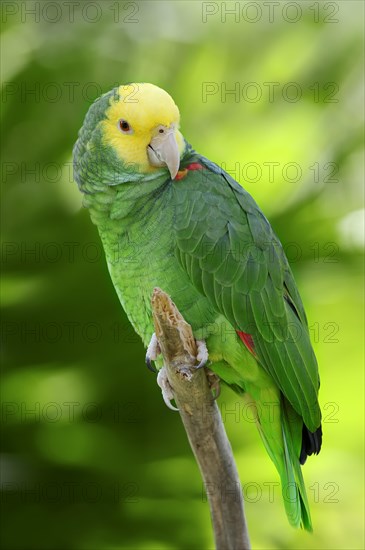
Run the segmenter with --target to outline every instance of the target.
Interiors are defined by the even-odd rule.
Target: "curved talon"
[[[156,374],[157,374],[157,370],[154,366],[153,367],[151,362],[152,360],[156,360],[158,356],[161,352],[157,338],[154,332],[152,336],[152,337],[147,349],[145,361],[148,369]]]
[[[208,360],[203,359],[205,360],[199,361],[201,362],[197,365],[193,367],[196,369],[197,369],[197,370],[205,367],[208,361]]]
[[[146,354],[145,362],[148,369],[152,372],[156,374],[157,374],[158,371],[157,370],[152,364],[151,362],[151,358],[147,355]]]
[[[195,368],[195,369],[199,369],[205,367],[208,362],[209,357],[208,356],[208,350],[206,344],[204,340],[196,340],[198,354],[197,352],[197,359],[199,363]]]
[[[179,411],[179,409],[175,407],[171,404],[171,402],[168,396],[162,390],[162,393],[163,399],[167,407],[171,410],[177,412]]]
[[[173,406],[171,402],[174,398],[173,392],[172,388],[168,379],[166,368],[162,367],[158,372],[157,378],[157,382],[162,392],[163,399],[167,407],[171,410],[175,411],[179,411],[179,409]]]

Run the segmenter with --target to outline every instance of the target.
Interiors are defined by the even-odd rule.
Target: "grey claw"
[[[156,374],[157,374],[157,370],[154,366],[153,367],[151,362],[152,360],[156,360],[158,356],[161,352],[156,335],[153,333],[152,337],[147,349],[145,363],[146,361],[147,368],[152,372]]]
[[[148,369],[152,372],[156,374],[157,374],[158,371],[157,370],[152,364],[151,359],[148,355],[146,355],[145,362]]]
[[[205,367],[208,362],[209,361],[204,359],[196,366],[193,367],[197,370]]]
[[[171,410],[177,412],[179,411],[179,409],[172,405],[170,400],[162,391],[163,399],[167,407]]]
[[[209,357],[208,356],[208,352],[206,344],[204,340],[198,340],[196,341],[197,345],[197,349],[198,351],[197,355],[197,359],[200,363],[194,368],[199,369],[205,367],[208,362]]]
[[[170,385],[167,374],[167,369],[164,367],[158,371],[157,382],[161,389],[164,402],[169,409],[175,411],[179,411],[179,409],[175,407],[171,404],[171,400],[173,400],[174,396],[171,385]]]

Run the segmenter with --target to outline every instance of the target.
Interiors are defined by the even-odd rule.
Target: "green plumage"
[[[100,123],[113,96],[111,92],[98,100],[89,111],[74,150],[75,178],[85,195],[85,202],[99,230],[113,283],[127,315],[146,346],[152,337],[153,327],[150,302],[153,289],[158,286],[170,295],[198,339],[206,338],[212,368],[229,386],[257,405],[257,426],[265,446],[281,477],[285,507],[291,524],[311,530],[310,514],[300,466],[308,454],[319,452],[321,436],[318,398],[319,380],[317,364],[311,345],[305,312],[291,271],[281,245],[267,220],[251,196],[226,173],[213,163],[198,154],[188,145],[181,160],[180,170],[198,162],[202,169],[190,169],[182,179],[172,181],[167,170],[163,168],[147,176],[125,167],[114,150],[104,144]],[[236,331],[251,335],[255,353],[249,353]]]

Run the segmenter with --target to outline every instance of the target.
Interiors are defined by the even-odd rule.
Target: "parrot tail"
[[[292,408],[288,401],[282,395],[280,411],[281,429],[282,438],[279,444],[278,435],[273,439],[265,427],[259,420],[257,426],[267,451],[275,466],[280,476],[282,492],[286,514],[291,525],[297,528],[301,527],[310,532],[312,531],[312,526],[307,496],[301,469],[300,461],[302,430],[302,420]]]
[[[282,492],[285,508],[290,524],[296,527],[301,527],[312,533],[312,525],[308,501],[299,458],[300,456],[302,429],[298,430],[298,423],[301,419],[295,412],[285,398],[283,398],[282,417],[282,431],[284,446],[284,462],[278,470],[281,478]]]

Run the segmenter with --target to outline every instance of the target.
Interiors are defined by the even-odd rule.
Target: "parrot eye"
[[[129,124],[126,120],[122,119],[120,119],[118,123],[119,129],[125,134],[132,134],[133,132],[133,131]]]

